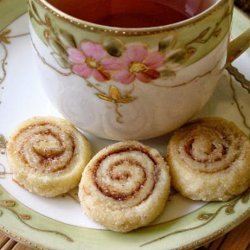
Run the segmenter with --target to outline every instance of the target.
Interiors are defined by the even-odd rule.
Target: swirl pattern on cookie
[[[233,123],[221,118],[204,118],[192,122],[180,129],[174,134],[169,143],[167,153],[167,160],[170,167],[170,171],[174,187],[185,196],[192,199],[208,201],[215,200],[227,200],[241,193],[250,187],[250,142],[246,135]]]
[[[90,147],[87,141],[72,125],[63,119],[50,117],[35,117],[26,121],[19,126],[10,138],[7,148],[7,155],[13,174],[13,180],[31,192],[35,193],[42,196],[52,197],[67,192],[78,185],[84,168],[90,158]]]
[[[81,182],[79,186],[79,198],[82,206],[86,214],[92,218],[97,222],[114,231],[126,232],[142,226],[146,225],[152,221],[160,214],[163,209],[169,193],[170,185],[170,180],[167,166],[160,154],[154,149],[148,147],[138,142],[132,141],[127,141],[114,144],[102,150],[92,159],[84,170]]]

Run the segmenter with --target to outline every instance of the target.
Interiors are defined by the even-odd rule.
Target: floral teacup
[[[232,15],[233,0],[218,0],[210,7],[201,13],[187,20],[169,25],[149,28],[130,29],[118,28],[89,23],[70,16],[56,9],[44,0],[29,0],[30,27],[32,40],[36,52],[44,87],[50,99],[62,114],[81,130],[89,132],[100,137],[117,140],[130,139],[144,139],[159,136],[175,129],[194,116],[206,103],[214,91],[220,76],[225,67],[227,60],[229,35]]]

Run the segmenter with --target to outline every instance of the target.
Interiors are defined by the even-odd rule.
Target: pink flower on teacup
[[[69,61],[72,65],[72,71],[76,74],[84,78],[88,78],[92,76],[98,81],[102,82],[110,80],[111,76],[108,70],[114,70],[119,67],[119,63],[117,63],[117,59],[110,56],[103,48],[100,44],[88,41],[82,41],[78,49],[74,48],[69,48],[67,49]]]
[[[129,84],[136,79],[144,83],[148,83],[153,80],[158,79],[161,73],[157,70],[164,64],[164,57],[158,52],[149,52],[145,46],[137,44],[129,45],[121,58],[121,66],[120,70],[115,73],[113,77],[116,80],[124,84]]]

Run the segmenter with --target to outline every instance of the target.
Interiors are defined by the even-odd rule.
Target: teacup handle
[[[226,67],[230,65],[231,61],[232,62],[238,57],[245,51],[250,47],[250,29],[248,29],[240,35],[229,43],[228,49],[228,53]]]

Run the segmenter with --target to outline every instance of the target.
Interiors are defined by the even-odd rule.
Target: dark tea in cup
[[[49,3],[61,11],[79,19],[97,24],[111,26],[115,27],[132,28],[152,27],[170,24],[182,21],[198,14],[206,9],[213,4],[216,0],[48,0]]]

